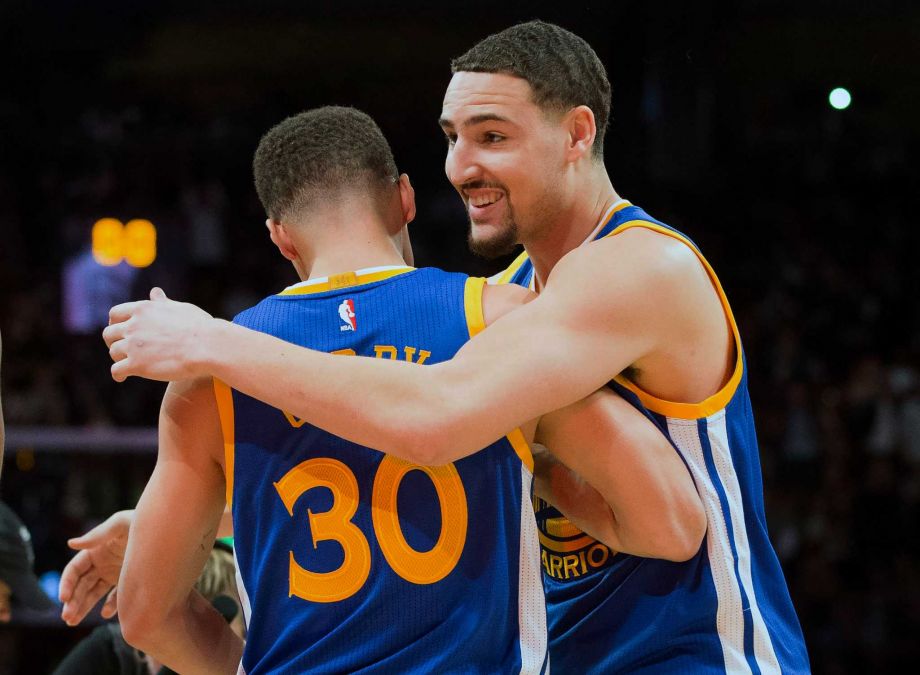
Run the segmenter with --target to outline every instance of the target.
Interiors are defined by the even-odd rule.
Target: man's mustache
[[[506,188],[502,184],[491,182],[478,180],[474,181],[470,181],[460,185],[460,190],[477,189],[499,189],[507,192]]]

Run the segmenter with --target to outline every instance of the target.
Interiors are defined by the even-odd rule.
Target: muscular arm
[[[535,440],[552,451],[535,457],[535,492],[558,509],[578,527],[614,550],[641,556],[683,561],[695,555],[705,534],[706,519],[702,504],[689,472],[676,451],[658,429],[634,407],[610,390],[603,389],[566,408],[544,415],[538,424]]]
[[[586,397],[630,365],[642,367],[645,357],[661,350],[663,337],[674,336],[676,316],[694,303],[684,288],[689,251],[681,243],[677,254],[648,238],[660,236],[645,233],[630,246],[612,246],[608,239],[574,251],[559,262],[540,297],[488,327],[448,362],[426,367],[385,359],[344,358],[308,350],[211,317],[191,306],[167,301],[132,303],[112,309],[112,324],[104,332],[115,363],[111,371],[117,380],[133,374],[162,380],[210,373],[242,391],[342,437],[419,463],[436,464],[475,452],[521,424]],[[668,312],[658,303],[667,300]],[[613,239],[633,236],[630,231]]]
[[[224,476],[218,459],[222,452],[222,442],[211,382],[208,378],[171,384],[166,392],[160,414],[159,451],[156,467],[138,504],[129,537],[124,566],[118,587],[122,631],[127,641],[179,673],[236,673],[242,653],[242,643],[215,609],[192,587],[210,552],[224,506]]]

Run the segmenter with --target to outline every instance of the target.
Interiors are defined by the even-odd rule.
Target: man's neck
[[[324,248],[313,258],[312,265],[302,268],[307,271],[306,275],[301,274],[302,280],[321,278],[341,273],[375,267],[388,266],[405,266],[406,262],[389,240],[381,245],[359,245],[354,248],[348,247],[337,250]]]
[[[338,198],[322,209],[314,209],[302,223],[287,230],[299,256],[293,262],[302,281],[373,267],[396,265],[406,265],[400,248],[389,233],[397,229],[394,224],[385,220],[393,214],[382,213],[363,195],[353,198]]]
[[[553,268],[563,256],[583,244],[596,229],[601,220],[614,204],[620,200],[605,172],[602,177],[598,177],[587,196],[583,192],[581,197],[574,199],[568,207],[559,213],[555,223],[549,227],[534,240],[522,242],[534,267],[535,286],[537,290],[541,289]]]

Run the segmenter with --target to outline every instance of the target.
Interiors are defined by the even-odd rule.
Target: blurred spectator
[[[0,501],[0,623],[7,623],[14,617],[16,609],[47,610],[53,609],[57,606],[43,591],[39,582],[33,571],[34,556],[29,531],[15,513],[5,504]]]

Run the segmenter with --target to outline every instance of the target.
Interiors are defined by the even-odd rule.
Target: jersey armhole
[[[742,345],[738,328],[726,295],[718,278],[710,264],[695,245],[686,237],[678,232],[649,221],[633,220],[622,224],[602,238],[611,237],[633,228],[644,228],[675,239],[687,246],[697,257],[709,277],[711,283],[718,296],[730,328],[736,349],[735,366],[729,379],[719,391],[702,401],[695,403],[674,402],[660,399],[648,393],[620,374],[613,378],[617,383],[634,393],[648,410],[670,417],[682,419],[697,419],[708,417],[725,408],[734,396],[742,379],[744,366]]]
[[[485,328],[485,323],[482,304],[483,292],[487,279],[480,277],[468,277],[465,283],[464,294],[464,305],[467,324],[471,339]],[[504,436],[525,467],[533,474],[534,468],[534,461],[530,446],[520,428],[516,428]]]
[[[485,328],[485,323],[482,304],[483,290],[487,279],[480,277],[467,277],[464,289],[464,306],[466,321],[470,338],[474,337]]]
[[[213,378],[214,393],[217,406],[224,446],[224,455],[225,461],[224,465],[226,488],[226,500],[227,506],[232,508],[235,444],[234,410],[232,392],[229,386],[217,378]]]

